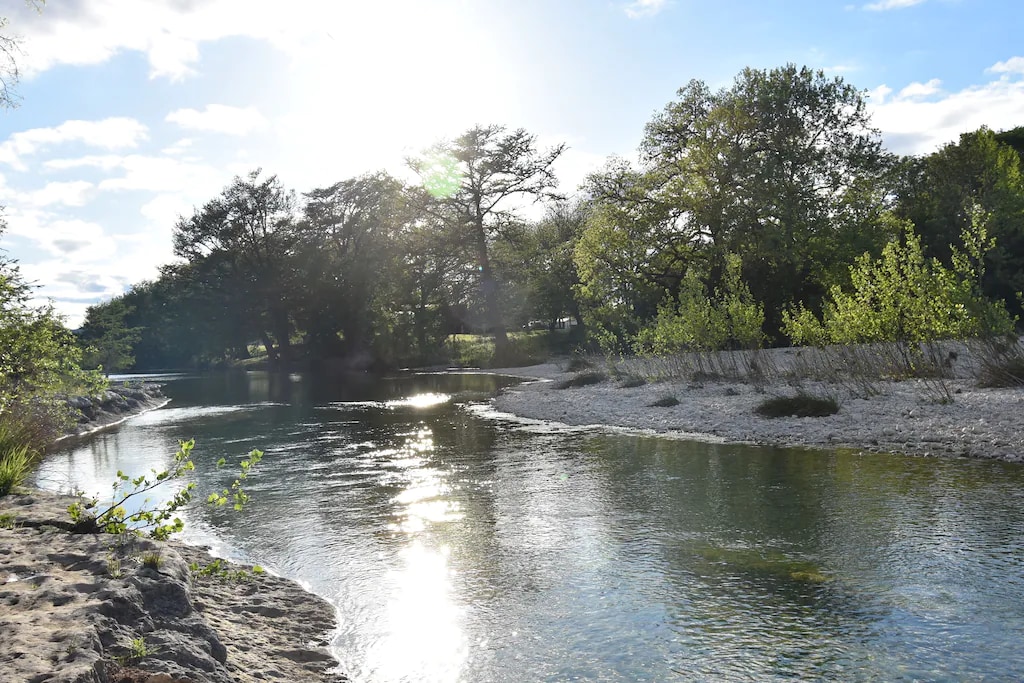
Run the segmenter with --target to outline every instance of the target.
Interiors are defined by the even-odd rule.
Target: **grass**
[[[157,571],[163,564],[163,557],[157,552],[148,552],[143,554],[141,559],[143,566]]]
[[[659,398],[650,404],[649,403],[649,407],[670,407],[678,405],[680,403],[679,399],[674,396],[666,396]]]
[[[589,371],[581,373],[562,381],[554,386],[558,389],[564,389],[587,386],[597,384],[605,381],[609,378],[605,373],[598,371]]]
[[[823,417],[835,414],[839,409],[838,401],[831,397],[819,397],[799,392],[796,396],[788,397],[773,397],[762,402],[755,409],[755,413],[765,418],[794,417]]]

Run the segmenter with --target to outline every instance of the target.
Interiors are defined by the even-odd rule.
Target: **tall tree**
[[[962,134],[957,142],[947,144],[929,156],[905,161],[903,179],[898,196],[898,213],[912,221],[929,255],[937,257],[945,264],[951,264],[952,246],[957,244],[962,233],[971,226],[974,208],[979,207],[985,214],[988,233],[997,243],[989,253],[983,292],[988,296],[1004,300],[1012,312],[1019,315],[1024,313],[1016,294],[1024,289],[1024,176],[1019,155],[1010,145],[1000,142],[999,135],[984,127],[976,131]]]
[[[440,143],[421,156],[410,160],[409,165],[420,177],[430,199],[422,208],[459,240],[463,241],[473,248],[480,297],[487,326],[494,338],[496,356],[501,357],[507,350],[508,340],[499,287],[491,261],[491,245],[519,221],[516,210],[523,202],[554,198],[557,182],[552,167],[566,147],[559,145],[545,151],[537,150],[535,137],[520,129],[506,134],[504,126],[476,126],[454,140]]]
[[[829,280],[841,276],[843,268],[835,268],[837,249],[852,256],[866,241],[879,249],[884,240],[882,216],[891,161],[882,149],[878,132],[871,127],[862,93],[838,78],[830,79],[810,69],[789,65],[771,70],[744,69],[730,88],[713,93],[702,81],[692,81],[647,126],[641,149],[641,171],[618,167],[595,178],[590,185],[596,201],[610,207],[594,213],[599,221],[608,222],[618,212],[636,234],[646,231],[653,237],[652,250],[662,243],[678,257],[679,270],[671,259],[646,274],[671,295],[686,270],[685,262],[692,257],[710,261],[712,277],[723,278],[725,254],[736,253],[743,259],[743,273],[765,305],[772,333],[778,330],[778,312],[787,301],[821,299]]]
[[[307,193],[303,221],[298,225],[296,249],[302,299],[297,314],[313,356],[344,355],[353,360],[369,356],[381,309],[392,303],[379,300],[390,292],[389,282],[396,273],[396,242],[409,216],[403,201],[402,184],[386,174],[379,173],[346,180]]]
[[[256,169],[244,178],[236,177],[220,196],[194,212],[191,218],[179,220],[174,231],[174,252],[208,275],[217,272],[227,279],[226,285],[246,310],[265,346],[271,363],[290,358],[291,313],[293,285],[291,256],[295,241],[294,226],[295,195],[286,189],[275,175],[260,179],[261,171]]]

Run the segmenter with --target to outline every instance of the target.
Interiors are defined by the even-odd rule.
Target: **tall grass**
[[[5,495],[23,484],[38,462],[47,447],[60,435],[67,418],[66,407],[59,403],[49,404],[29,401],[9,404],[0,411],[0,496]]]

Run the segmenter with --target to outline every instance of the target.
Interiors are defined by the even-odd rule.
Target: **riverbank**
[[[96,396],[73,396],[66,399],[67,404],[73,424],[68,430],[65,438],[81,436],[112,426],[132,416],[161,407],[169,402],[162,392],[162,384],[154,382],[128,382],[120,384],[113,384],[101,394]]]
[[[807,381],[792,387],[783,382],[768,384],[717,379],[648,381],[638,386],[626,386],[625,378],[638,376],[636,368],[625,368],[625,374],[586,386],[559,388],[561,383],[579,373],[568,373],[564,361],[523,368],[498,369],[493,372],[540,380],[508,388],[494,400],[495,410],[530,419],[552,421],[572,425],[591,425],[635,429],[677,437],[767,445],[857,449],[923,456],[958,456],[1024,463],[1024,431],[1020,427],[1024,409],[1024,388],[979,388],[975,380],[965,377],[946,380],[945,387],[953,397],[951,403],[937,400],[935,383],[924,380],[876,382],[877,394],[866,398],[855,397],[846,386]],[[772,396],[793,396],[797,391],[836,398],[840,410],[832,416],[764,418],[755,413],[755,407]],[[677,406],[653,407],[653,402],[669,397],[678,401]]]
[[[289,580],[225,563],[225,571],[201,575],[189,569],[190,562],[202,567],[214,561],[202,549],[135,538],[126,543],[111,535],[73,532],[66,508],[73,498],[34,490],[0,498],[0,633],[0,666],[5,680],[62,683],[247,683],[259,681],[345,681],[345,676],[328,672],[338,664],[326,650],[326,638],[336,622],[333,606]]]

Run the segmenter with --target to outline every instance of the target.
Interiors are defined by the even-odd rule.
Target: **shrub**
[[[647,384],[647,380],[642,377],[636,376],[628,376],[618,385],[622,388],[633,388],[643,386]]]
[[[16,487],[21,486],[30,472],[34,461],[27,446],[13,446],[4,450],[0,450],[0,496],[7,495]]]
[[[601,383],[607,379],[607,375],[599,371],[591,371],[578,374],[557,384],[556,389],[565,389],[590,385]]]
[[[974,344],[973,352],[978,359],[979,369],[978,381],[979,386],[993,388],[1024,386],[1024,343],[1014,338],[994,338]]]
[[[678,405],[681,402],[674,396],[666,396],[660,398],[649,404],[649,407],[670,407]]]
[[[776,397],[765,400],[755,408],[755,413],[767,418],[790,417],[823,417],[835,414],[840,409],[837,401],[831,397],[818,397],[803,393],[799,393],[795,396],[789,397]]]

